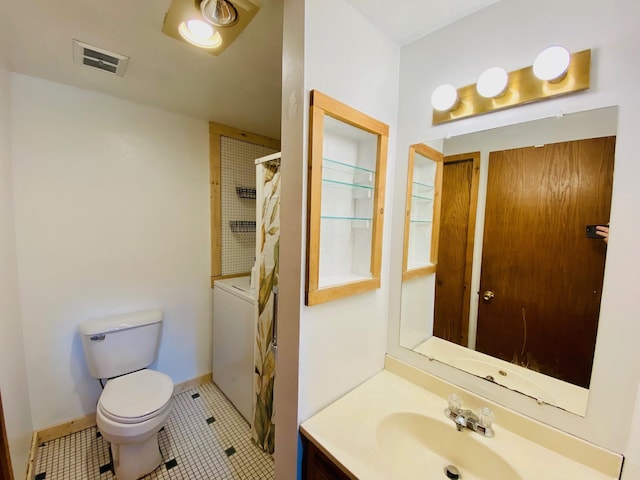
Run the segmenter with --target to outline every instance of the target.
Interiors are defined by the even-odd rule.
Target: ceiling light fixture
[[[456,109],[460,102],[457,91],[451,84],[443,84],[436,88],[433,93],[431,99],[431,103],[434,109],[440,111],[450,111]]]
[[[199,47],[214,56],[219,56],[231,45],[251,22],[264,3],[266,4],[269,0],[167,0],[170,4],[163,20],[162,32],[166,35],[185,43]],[[188,21],[197,19],[213,28],[213,33],[207,38],[197,34],[200,26],[188,28]]]
[[[535,76],[542,80],[554,83],[561,81],[566,75],[569,67],[571,56],[567,49],[558,45],[549,47],[541,52],[536,58],[533,65],[533,71]]]
[[[202,0],[200,7],[202,14],[206,21],[218,27],[228,27],[234,25],[238,20],[238,16],[237,11],[233,5],[226,0]]]
[[[508,83],[508,74],[502,67],[492,67],[483,72],[478,79],[476,87],[478,92],[482,97],[489,98],[494,98],[499,97],[505,93]]]
[[[181,36],[190,43],[202,48],[215,48],[220,46],[222,42],[220,35],[207,23],[200,20],[192,19],[185,22],[181,22],[178,29]]]

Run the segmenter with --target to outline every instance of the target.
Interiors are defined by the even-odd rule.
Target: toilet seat
[[[98,408],[105,417],[115,422],[127,424],[141,423],[155,416],[169,404],[173,391],[173,383],[170,377],[163,373],[153,370],[145,369],[109,380],[105,386],[98,403]]]

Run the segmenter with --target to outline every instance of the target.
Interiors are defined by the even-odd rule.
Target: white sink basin
[[[399,412],[387,416],[379,423],[376,434],[377,443],[381,456],[396,471],[403,472],[402,478],[413,478],[446,479],[445,469],[449,464],[454,466],[459,470],[461,480],[521,480],[521,477],[510,464],[484,443],[492,441],[469,430],[458,431],[453,423],[443,418],[442,421],[428,416],[407,412]]]
[[[387,365],[407,377],[403,378],[390,370],[384,370],[305,421],[299,429],[317,446],[328,453],[335,462],[357,478],[364,480],[446,480],[445,468],[451,464],[459,470],[461,480],[614,480],[620,477],[622,456],[508,410],[495,403],[472,395],[440,379],[388,358]],[[444,416],[449,393],[462,394],[463,406],[475,411],[486,405],[495,413],[494,437],[488,438],[469,430],[458,432],[453,422]],[[413,378],[416,384],[406,379]]]

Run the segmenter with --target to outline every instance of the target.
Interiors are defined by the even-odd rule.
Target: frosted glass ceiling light
[[[459,99],[456,88],[449,84],[443,84],[436,88],[432,94],[431,101],[432,106],[435,110],[442,111],[448,111],[455,110],[459,103]]]
[[[234,25],[238,20],[237,12],[234,6],[226,0],[202,0],[200,6],[201,12],[206,21],[218,27],[228,27]]]
[[[552,82],[558,82],[564,78],[568,70],[571,56],[567,49],[561,46],[551,46],[540,53],[535,60],[533,67],[534,75],[541,80]]]
[[[220,35],[206,22],[199,20],[192,19],[185,22],[181,22],[178,29],[181,36],[190,43],[202,48],[215,48],[220,46],[222,42]]]
[[[492,67],[483,72],[478,79],[476,87],[477,91],[482,97],[489,98],[495,98],[501,96],[506,90],[508,82],[508,74],[503,68],[497,67]]]

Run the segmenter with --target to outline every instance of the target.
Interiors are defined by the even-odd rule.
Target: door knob
[[[483,294],[483,300],[487,302],[491,301],[495,296],[494,292],[490,290],[486,290]]]

